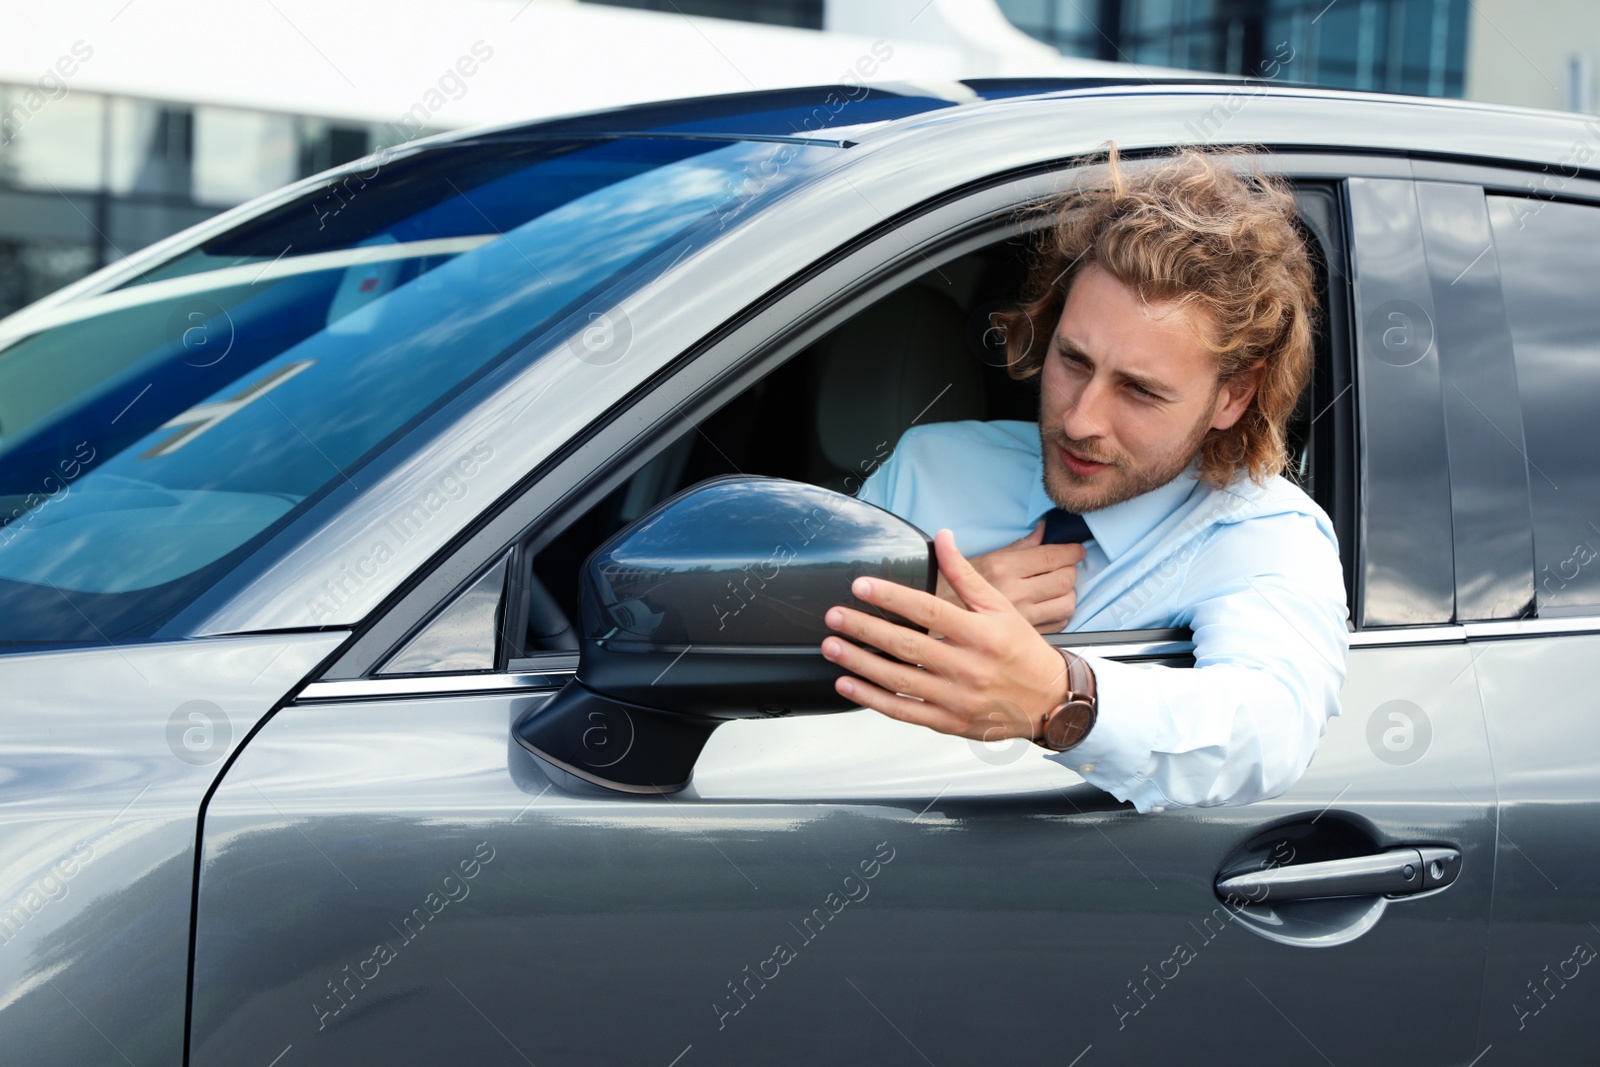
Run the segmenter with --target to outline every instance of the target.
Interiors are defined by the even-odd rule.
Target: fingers
[[[1039,602],[1030,606],[1024,614],[1040,633],[1056,633],[1062,631],[1071,620],[1075,610],[1076,594],[1074,590],[1063,596]]]
[[[928,727],[943,733],[961,733],[965,726],[964,720],[935,703],[913,699],[891,693],[879,687],[855,678],[841,677],[834,683],[837,692],[861,706],[881,713],[891,718]]]
[[[931,631],[936,631],[965,644],[974,632],[971,626],[972,612],[936,595],[885,580],[863,577],[856,578],[850,589],[857,599],[885,610],[893,612]],[[949,588],[955,597],[970,604],[955,584],[951,583]],[[948,578],[945,561],[941,560],[941,572]],[[866,612],[861,614],[871,616],[875,613]]]
[[[1076,568],[1066,567],[1020,580],[1009,590],[1021,602],[1035,604],[1065,596],[1075,590],[1077,575]]]
[[[1002,594],[960,553],[955,544],[953,532],[942,527],[935,535],[935,550],[939,568],[958,597],[975,612],[1015,611],[1011,602]],[[959,628],[943,624],[941,631],[947,633],[960,633]]]
[[[1071,574],[1078,563],[1085,558],[1086,551],[1083,545],[1071,543],[1026,545],[1020,541],[1003,548],[971,559],[975,568],[996,588],[1004,590],[1007,584],[1040,576],[1063,573]]]
[[[1041,614],[1040,604],[1074,595],[1078,572],[1074,566],[1065,566],[1026,577],[985,575],[993,586],[1003,595],[1033,624],[1054,617],[1065,615],[1070,611],[1070,601],[1066,610],[1047,615]]]
[[[874,685],[886,694],[900,694],[932,703],[953,693],[952,685],[934,668],[923,670],[881,656],[837,637],[828,637],[822,643],[823,656],[855,675],[863,685]]]
[[[965,610],[966,606],[955,593],[942,573],[937,573],[936,578],[936,584],[935,595],[953,605]]]
[[[1042,517],[1029,533],[1011,543],[1010,547],[1019,547],[1036,546],[1041,544],[1046,525]]]
[[[1028,577],[1076,565],[1085,558],[1086,550],[1082,543],[1060,543],[1056,544],[1041,544],[1024,551],[1017,551],[1014,558],[1018,576]]]
[[[1038,724],[1028,717],[1059,693],[1058,679],[1067,665],[1016,606],[1007,601],[957,549],[952,532],[946,527],[935,536],[936,562],[953,590],[971,609],[957,607],[928,592],[878,578],[860,577],[850,587],[866,611],[835,604],[824,613],[826,624],[840,633],[824,638],[820,647],[825,658],[848,673],[834,679],[835,691],[860,706],[890,717],[953,735],[984,739],[1032,736]],[[1067,597],[1045,597],[1051,611],[1070,617],[1066,604]],[[883,617],[889,611],[927,629],[926,634]]]
[[[960,652],[943,641],[865,612],[836,605],[825,614],[825,621],[829,626],[872,647],[862,648],[838,637],[825,638],[820,646],[827,659],[892,691],[909,694],[922,699],[933,699],[949,688],[949,673],[957,668]],[[877,655],[877,650],[897,658],[899,662]],[[926,666],[927,670],[919,670],[918,665]]]

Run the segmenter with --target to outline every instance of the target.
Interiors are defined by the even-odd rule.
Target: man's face
[[[1209,430],[1230,428],[1247,408],[1257,377],[1248,374],[1225,386],[1217,381],[1216,358],[1190,334],[1194,307],[1178,310],[1175,300],[1144,305],[1135,292],[1093,263],[1080,272],[1071,289],[1042,367],[1040,426],[1046,493],[1058,506],[1080,513],[1102,509],[1164,485],[1186,469]]]

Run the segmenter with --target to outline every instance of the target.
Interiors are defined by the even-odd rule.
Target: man
[[[858,495],[936,533],[938,594],[863,577],[851,589],[879,613],[835,606],[825,619],[841,636],[823,640],[822,654],[848,672],[835,681],[839,693],[891,717],[973,739],[1031,738],[1093,784],[1147,812],[1175,806],[1245,803],[1283,793],[1302,775],[1338,702],[1348,654],[1348,613],[1336,538],[1325,512],[1285,477],[1287,421],[1309,376],[1316,304],[1312,269],[1287,188],[1257,172],[1243,178],[1225,163],[1235,153],[1187,150],[1133,177],[1120,167],[1112,144],[1103,185],[1066,194],[1029,281],[1024,306],[1004,318],[1010,374],[1041,379],[1040,423],[972,421],[913,427]],[[1043,632],[1189,626],[1195,637],[1194,669],[1129,664],[1051,647]],[[1054,524],[1081,524],[1068,544],[1044,543],[1045,516]],[[928,634],[888,621],[891,611],[928,629]]]

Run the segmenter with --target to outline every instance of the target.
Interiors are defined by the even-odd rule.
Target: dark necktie
[[[1042,543],[1081,543],[1092,538],[1092,534],[1086,522],[1080,514],[1070,512],[1055,506],[1044,514],[1045,528]]]

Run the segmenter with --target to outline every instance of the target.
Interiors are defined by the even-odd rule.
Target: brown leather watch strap
[[[1097,719],[1097,697],[1096,682],[1092,669],[1086,660],[1067,649],[1058,649],[1066,661],[1068,688],[1067,699],[1041,716],[1039,733],[1034,739],[1037,744],[1056,752],[1064,752],[1078,745],[1093,727]]]
[[[1097,695],[1096,678],[1087,660],[1073,652],[1064,648],[1059,650],[1067,661],[1069,669],[1069,676],[1073,678],[1071,685],[1073,691],[1081,693],[1089,700],[1097,704]]]

